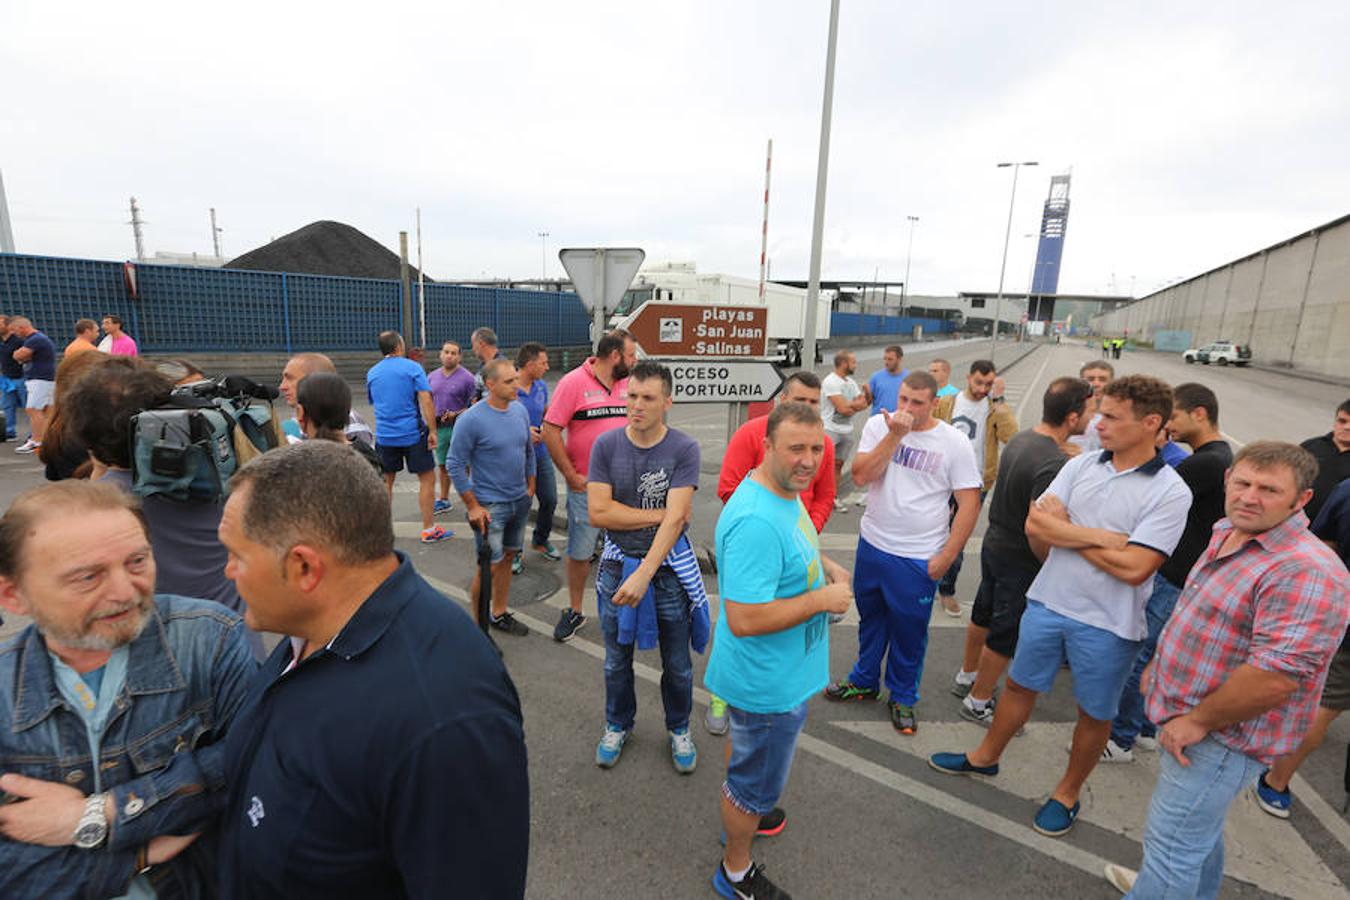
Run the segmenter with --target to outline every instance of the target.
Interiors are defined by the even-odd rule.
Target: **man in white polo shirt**
[[[1080,809],[1079,793],[1105,747],[1122,690],[1147,630],[1145,612],[1154,573],[1173,551],[1184,529],[1193,494],[1179,475],[1158,456],[1153,439],[1171,414],[1172,391],[1166,384],[1150,376],[1132,375],[1111,381],[1103,390],[1098,427],[1103,450],[1071,459],[1028,512],[1026,531],[1034,553],[1048,555],[1030,589],[1005,694],[995,710],[993,723],[981,746],[968,753],[936,753],[928,760],[934,769],[952,775],[997,775],[999,756],[1030,716],[1038,693],[1049,690],[1066,657],[1072,674],[1074,695],[1079,708],[1067,770],[1035,818],[1033,827],[1043,835],[1060,836],[1071,830]]]

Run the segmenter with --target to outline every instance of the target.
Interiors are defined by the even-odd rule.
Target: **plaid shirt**
[[[1330,660],[1345,634],[1350,605],[1346,569],[1336,555],[1310,534],[1306,517],[1300,512],[1268,531],[1248,539],[1237,551],[1223,558],[1218,553],[1233,528],[1227,517],[1218,522],[1207,548],[1190,573],[1173,615],[1160,636],[1146,709],[1151,720],[1160,723],[1189,712],[1224,683],[1243,664],[1296,679],[1299,687],[1284,703],[1256,717],[1213,732],[1212,737],[1229,748],[1267,764],[1298,747],[1312,722]]]

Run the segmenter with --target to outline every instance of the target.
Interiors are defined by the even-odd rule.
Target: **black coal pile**
[[[231,260],[225,268],[398,280],[400,276],[400,258],[397,254],[351,226],[333,221],[317,221]],[[418,278],[416,268],[409,265],[410,276],[414,281]]]

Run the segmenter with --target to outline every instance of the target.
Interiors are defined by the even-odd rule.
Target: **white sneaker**
[[[954,618],[959,618],[964,614],[960,603],[954,595],[950,596],[939,594],[939,600],[944,612],[948,615]]]
[[[15,452],[21,454],[33,454],[41,446],[40,442],[36,442],[30,438],[18,447],[15,448]]]
[[[833,505],[836,512],[848,512],[848,507],[845,503],[838,499],[836,499]]]
[[[1133,757],[1132,750],[1122,748],[1109,738],[1107,744],[1102,752],[1100,761],[1104,763],[1128,763],[1132,761]]]
[[[1137,871],[1115,864],[1106,864],[1104,871],[1105,879],[1123,894],[1126,894],[1133,890],[1134,884],[1137,878]]]
[[[1156,737],[1141,736],[1137,737],[1134,746],[1142,750],[1155,752],[1160,748]]]

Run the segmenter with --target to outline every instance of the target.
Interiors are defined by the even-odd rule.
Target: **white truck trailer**
[[[801,366],[806,321],[807,290],[767,282],[762,304],[757,280],[719,274],[699,274],[693,262],[660,263],[640,270],[609,320],[610,327],[648,302],[704,305],[767,306],[768,352],[790,366]],[[835,292],[823,290],[819,293],[816,323],[816,339],[821,341],[829,337],[831,314]]]

